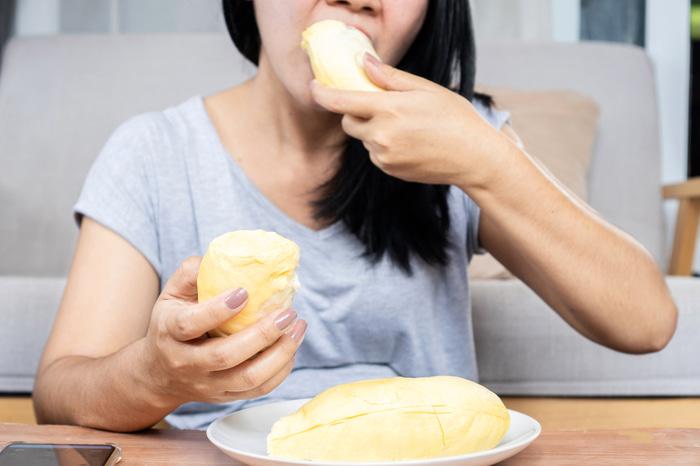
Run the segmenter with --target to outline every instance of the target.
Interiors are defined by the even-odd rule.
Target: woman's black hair
[[[386,174],[374,165],[360,140],[349,138],[343,153],[338,171],[328,180],[318,187],[318,198],[313,201],[315,219],[328,223],[340,221],[364,244],[364,255],[377,263],[386,252],[394,263],[407,273],[412,275],[411,254],[416,255],[430,265],[446,265],[448,260],[450,216],[447,199],[449,186],[424,184],[404,181]],[[397,67],[451,89],[472,101],[476,98],[488,107],[492,104],[491,96],[474,92],[475,76],[475,44],[469,0],[429,0],[424,22],[414,41]],[[254,4],[251,0],[223,0],[223,11],[228,32],[239,51],[257,66],[260,53],[261,40],[255,17]]]

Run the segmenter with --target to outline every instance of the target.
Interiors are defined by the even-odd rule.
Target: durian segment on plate
[[[267,449],[270,456],[296,460],[356,462],[413,460],[465,454],[495,448],[509,429],[510,419],[508,411],[498,396],[478,383],[454,376],[435,376],[414,378],[397,377],[359,381],[335,386],[320,393],[295,412],[276,421],[267,438]]]

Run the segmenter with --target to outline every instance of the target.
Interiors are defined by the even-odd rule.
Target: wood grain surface
[[[538,420],[544,429],[604,429],[637,428],[700,428],[700,398],[564,398],[542,397],[503,397],[502,399],[507,407],[527,414]],[[0,423],[5,422],[31,424],[37,424],[29,396],[0,396]],[[167,428],[168,424],[163,421],[156,428]]]
[[[598,429],[562,429],[549,431],[545,429],[539,438],[522,452],[501,464],[507,466],[555,465],[560,466],[579,465],[663,465],[667,466],[684,465],[700,465],[700,429],[622,429],[618,430]],[[238,464],[223,453],[207,441],[204,431],[153,429],[136,433],[120,434],[72,426],[46,425],[34,425],[5,423],[0,425],[0,447],[12,441],[60,443],[95,443],[114,442],[121,446],[123,453],[122,465],[135,465]]]

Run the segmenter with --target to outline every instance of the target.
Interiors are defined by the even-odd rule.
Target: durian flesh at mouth
[[[397,377],[361,381],[338,385],[320,393],[294,413],[277,420],[267,438],[268,453],[272,456],[298,460],[325,461],[392,461],[429,458],[463,454],[493,448],[500,442],[510,426],[509,413],[498,396],[481,385],[462,378],[450,376],[436,376],[413,378]]]
[[[315,23],[308,27],[302,34],[302,41],[301,46],[306,52],[309,57],[314,77],[323,84],[337,89],[365,91],[381,91],[382,89],[373,83],[365,72],[362,64],[364,53],[368,52],[380,59],[370,40],[364,33],[337,20],[324,20]]]

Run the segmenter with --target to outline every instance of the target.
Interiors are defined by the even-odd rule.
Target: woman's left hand
[[[433,82],[382,63],[365,54],[365,69],[371,80],[387,91],[372,92],[337,90],[312,81],[312,95],[316,102],[327,110],[344,115],[342,119],[343,130],[349,135],[362,141],[375,165],[388,174],[407,181],[434,184],[451,184],[460,186],[483,185],[494,170],[494,151],[503,146],[505,139],[480,115],[466,98]]]

